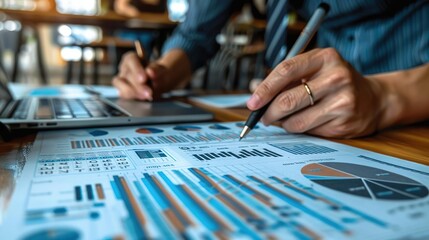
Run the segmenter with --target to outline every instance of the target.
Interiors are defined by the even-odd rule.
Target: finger
[[[313,97],[314,102],[320,101],[320,100],[329,96],[332,97],[338,96],[341,89],[343,89],[350,84],[349,80],[351,79],[350,72],[344,67],[331,66],[326,68],[325,70],[311,77],[309,81],[305,81]],[[303,84],[302,84],[282,92],[274,99],[261,120],[267,125],[268,125],[275,121],[281,119],[310,105],[311,101],[309,94]]]
[[[149,87],[145,86],[141,86],[143,90],[137,90],[131,85],[126,81],[126,79],[119,77],[115,77],[112,82],[112,85],[116,87],[118,89],[120,97],[126,99],[131,99],[148,100],[152,101],[153,100],[152,95],[152,91]]]
[[[146,72],[140,60],[136,54],[135,52],[129,52],[124,55],[120,64],[120,72],[122,72],[126,73],[129,77],[133,77],[130,80],[141,83],[145,83],[148,79],[147,73]]]
[[[247,103],[248,108],[251,110],[255,110],[260,108],[266,104],[283,89],[293,82],[295,81],[299,81],[304,78],[311,76],[322,68],[324,61],[323,55],[321,54],[322,50],[316,49],[282,62],[278,65],[258,87],[253,94],[251,98]]]
[[[302,109],[310,105],[309,97],[307,92],[303,85],[300,85],[285,91],[279,94],[273,101],[263,116],[261,120],[265,125],[269,125],[274,122]],[[314,87],[316,82],[310,87],[310,83],[308,83],[310,89],[317,89],[320,87]]]
[[[119,77],[123,79],[130,85],[134,88],[136,98],[142,100],[152,100],[153,92],[150,86],[148,86],[148,81],[149,77],[147,73],[141,64],[140,60],[135,53],[129,52],[124,57],[121,63]]]
[[[336,114],[332,111],[331,106],[332,106],[331,101],[320,101],[317,105],[311,106],[300,111],[289,117],[282,122],[282,127],[289,132],[294,133],[301,133],[309,131],[322,125],[336,118]]]
[[[112,85],[118,89],[120,97],[126,99],[132,99],[136,98],[136,93],[132,87],[128,84],[126,80],[118,76],[116,77],[114,77],[112,81]]]
[[[134,80],[135,78],[133,74],[129,72],[124,79],[133,89],[135,91],[136,95],[135,95],[137,99],[144,100],[152,100],[152,91],[151,87],[147,85],[147,82],[143,83],[138,82]]]

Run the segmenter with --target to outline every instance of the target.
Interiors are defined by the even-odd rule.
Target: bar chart
[[[287,142],[289,143],[273,144],[273,146],[295,155],[309,155],[320,154],[337,152],[337,150],[324,146],[318,145],[313,143],[301,142]]]
[[[241,159],[245,158],[258,157],[282,157],[282,155],[272,151],[266,148],[264,148],[260,150],[254,148],[249,150],[243,149],[236,152],[228,151],[226,151],[210,152],[198,154],[193,154],[191,155],[200,161],[208,161],[217,159],[230,158]]]
[[[70,149],[88,149],[109,148],[148,145],[164,145],[194,143],[212,143],[228,141],[236,141],[239,136],[239,128],[244,124],[240,123],[229,123],[227,124],[183,125],[159,127],[149,127],[129,128],[129,134],[116,134],[116,131],[110,129],[109,134],[103,130],[89,130],[94,133],[91,138],[86,135],[81,136],[77,134],[72,134],[70,140],[66,143]],[[263,139],[267,137],[287,137],[288,135],[284,130],[275,128],[260,128],[258,125],[246,138],[246,140],[259,139]]]
[[[111,233],[102,237],[121,236],[132,239],[163,238],[218,238],[223,239],[249,237],[256,239],[276,238],[307,239],[321,238],[324,231],[329,231],[332,236],[343,237],[354,235],[353,229],[360,225],[372,229],[385,229],[389,227],[387,223],[371,215],[358,210],[352,206],[326,196],[312,188],[287,177],[263,170],[260,165],[248,165],[244,167],[237,166],[221,167],[196,167],[159,171],[110,174],[104,176],[83,178],[79,180],[80,184],[60,182],[41,182],[32,187],[34,198],[30,200],[26,218],[28,222],[66,221],[90,221],[94,224],[103,224],[114,219],[120,220],[112,225],[119,227],[103,233]],[[51,188],[49,195],[64,195],[48,201],[41,193]]]

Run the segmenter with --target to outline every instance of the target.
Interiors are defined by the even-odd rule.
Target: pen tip
[[[241,139],[245,137],[249,132],[251,129],[247,126],[245,126],[240,134],[240,142],[241,140]]]

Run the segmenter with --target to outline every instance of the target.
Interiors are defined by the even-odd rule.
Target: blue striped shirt
[[[408,0],[325,0],[332,8],[318,31],[317,42],[319,47],[333,47],[362,74],[372,74],[412,68],[429,62],[429,0],[414,1]],[[185,22],[179,25],[171,37],[164,46],[163,52],[176,48],[184,49],[191,62],[192,68],[194,70],[204,65],[216,52],[218,48],[215,38],[230,17],[234,0],[190,0],[190,5]],[[290,5],[302,16],[308,20],[321,1],[307,0],[308,1],[293,1],[300,2],[298,6],[291,1]]]

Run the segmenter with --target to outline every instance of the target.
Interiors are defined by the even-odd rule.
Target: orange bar
[[[319,240],[323,238],[316,233],[310,229],[302,225],[301,226],[300,224],[299,229],[312,239]]]
[[[254,188],[250,186],[244,182],[238,179],[233,176],[228,174],[227,176],[235,181],[240,184],[239,187],[240,189],[240,186],[244,186],[247,188],[252,190],[252,191],[256,193],[251,196],[255,197],[258,200],[264,204],[268,206],[272,206],[271,201],[270,203],[271,198],[268,196],[262,193]]]
[[[183,233],[185,232],[185,228],[186,228],[183,223],[179,220],[175,214],[171,209],[168,209],[163,212],[164,214],[171,223],[177,230],[178,232]]]
[[[185,220],[187,226],[188,225],[192,225],[193,227],[194,223],[192,221],[183,210],[177,203],[174,199],[170,194],[159,181],[156,176],[150,176],[154,182],[168,200],[172,206],[182,218],[183,219]]]
[[[272,189],[276,190],[279,193],[283,195],[296,201],[301,203],[303,201],[299,199],[285,192],[284,192],[268,183],[263,180],[258,178],[254,176],[251,176],[249,177],[260,183],[267,186]]]
[[[215,213],[208,208],[191,190],[185,185],[180,184],[179,187],[181,187],[198,205],[214,219],[222,228],[228,231],[229,231],[233,230]]]
[[[92,148],[92,147],[89,140],[85,140],[86,144],[87,144],[88,148]]]
[[[124,189],[127,196],[130,201],[132,207],[134,212],[135,213],[138,220],[139,221],[142,228],[143,229],[144,229],[145,223],[145,219],[130,189],[124,177],[119,177],[121,184]]]
[[[272,177],[272,178],[281,183],[285,185],[298,191],[303,193],[304,194],[309,195],[328,204],[329,205],[336,208],[338,208],[340,207],[336,204],[332,202],[327,199],[323,198],[312,193],[299,188],[285,181],[284,180],[277,177]]]
[[[100,185],[99,183],[95,185],[96,189],[97,195],[100,200],[104,200],[105,199],[105,195],[101,184]]]
[[[259,219],[259,216],[256,214],[246,206],[244,205],[226,192],[215,182],[200,170],[196,168],[191,168],[206,180],[217,190],[218,190],[219,194],[216,194],[216,197],[225,204],[233,210],[238,214],[244,218],[248,216],[250,216],[255,219]],[[237,205],[242,209],[239,209],[231,203],[232,202],[236,205]]]

